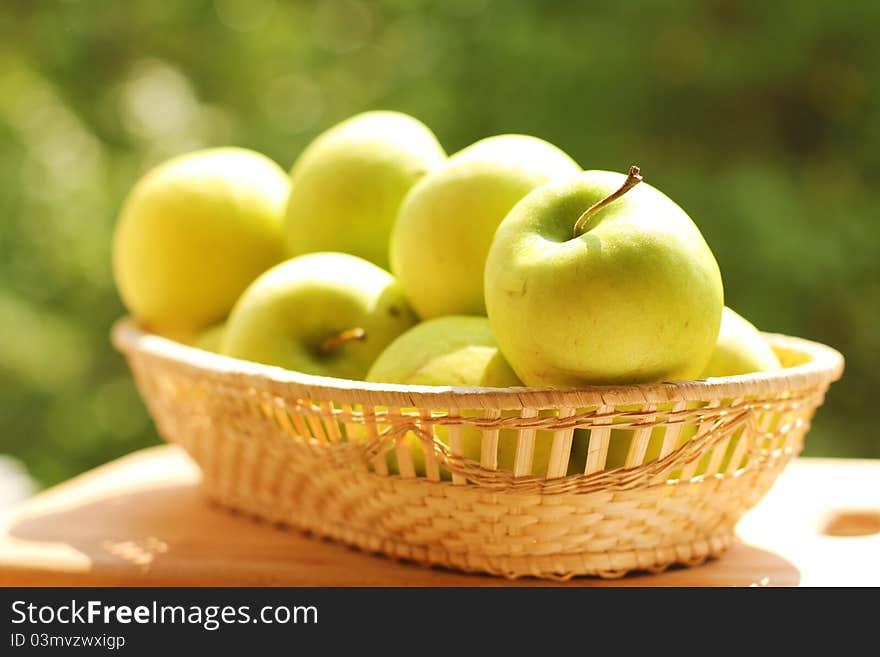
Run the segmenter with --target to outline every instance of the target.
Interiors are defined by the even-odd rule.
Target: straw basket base
[[[205,494],[221,506],[370,552],[425,565],[498,575],[508,578],[531,577],[566,580],[574,576],[620,577],[634,571],[660,572],[673,565],[694,566],[723,554],[732,542],[735,522],[763,496],[793,454],[777,453],[772,466],[756,470],[744,470],[735,474],[627,490],[551,496],[490,492],[471,486],[376,475],[319,462],[306,451],[299,451],[280,468],[278,453],[263,451],[237,440],[203,441],[190,434],[180,441],[201,466]]]
[[[309,527],[299,516],[284,518],[275,513],[265,514],[259,509],[249,508],[248,501],[215,494],[206,488],[207,497],[232,513],[245,513],[261,520],[278,523],[284,527],[302,531],[320,538],[333,540],[366,552],[425,566],[443,568],[479,574],[502,576],[508,579],[527,577],[565,581],[577,576],[594,576],[606,579],[616,579],[640,571],[656,574],[674,566],[694,567],[704,564],[707,560],[722,557],[733,541],[733,531],[723,531],[691,542],[655,548],[533,556],[511,556],[491,557],[452,552],[429,546],[414,546],[406,543],[378,537],[346,527],[324,522]]]

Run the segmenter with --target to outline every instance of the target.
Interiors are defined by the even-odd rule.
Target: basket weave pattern
[[[114,328],[114,342],[126,354],[139,389],[164,440],[181,444],[201,467],[206,494],[226,506],[365,549],[426,564],[514,577],[527,575],[563,579],[576,575],[619,576],[633,570],[659,571],[673,564],[694,564],[723,553],[731,542],[736,521],[764,495],[788,461],[800,451],[811,419],[829,384],[842,374],[842,357],[830,348],[795,338],[768,336],[787,368],[781,372],[686,383],[557,390],[518,388],[499,390],[380,385],[315,377],[209,354],[143,332],[125,319]],[[512,471],[498,471],[499,442],[516,445]],[[476,434],[480,439],[479,461],[463,457],[463,441]],[[532,473],[538,443],[549,449],[546,471]],[[584,461],[575,461],[572,445],[582,442]],[[609,453],[621,454],[622,463],[609,464]]]

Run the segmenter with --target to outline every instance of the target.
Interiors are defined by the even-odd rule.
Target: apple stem
[[[319,346],[319,351],[325,355],[341,345],[351,341],[361,341],[366,339],[367,333],[363,328],[358,327],[344,330],[340,334],[333,335],[325,339]]]
[[[634,165],[630,167],[627,177],[620,188],[605,198],[597,202],[590,207],[579,217],[574,226],[573,231],[573,237],[576,238],[585,232],[586,223],[593,214],[604,207],[618,199],[643,180],[638,166]]]

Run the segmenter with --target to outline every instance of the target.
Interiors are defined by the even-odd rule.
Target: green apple
[[[286,209],[285,230],[289,255],[293,256],[318,251],[342,251],[367,259],[384,268],[388,269],[388,240],[401,200],[414,183],[446,158],[445,152],[431,131],[415,118],[398,112],[376,111],[357,115],[329,129],[312,142],[298,158],[291,171],[291,189]]]
[[[425,321],[412,328],[392,342],[370,368],[366,379],[373,382],[439,386],[474,387],[512,387],[523,385],[499,352],[488,321],[485,317],[469,316],[446,316]],[[547,470],[553,438],[552,432],[539,430],[536,434],[532,471],[534,476],[544,476]],[[498,470],[513,472],[517,441],[517,431],[502,429],[499,433]],[[463,457],[479,462],[481,454],[481,431],[473,427],[466,426],[461,430]],[[425,459],[421,440],[411,432],[406,438],[417,474],[424,475]],[[569,472],[583,472],[586,455],[586,443],[581,441],[573,446]],[[448,445],[450,431],[445,427],[436,425],[435,436]],[[392,451],[389,456],[391,471],[397,472],[396,454]],[[358,437],[365,435],[361,427],[357,427],[349,436]],[[463,411],[462,416],[479,416],[480,411]]]
[[[284,258],[282,223],[284,206],[288,191],[288,176],[274,162],[255,152],[238,148],[218,148],[195,152],[172,159],[151,170],[136,184],[123,205],[113,237],[113,272],[120,295],[131,313],[150,328],[166,335],[193,335],[224,318],[244,289],[261,273]]]
[[[487,253],[498,225],[514,205],[533,189],[557,177],[576,174],[581,169],[569,156],[548,142],[526,135],[501,135],[484,139],[455,154],[419,181],[405,197],[391,236],[390,253],[392,271],[403,286],[416,312],[423,318],[454,314],[485,315],[483,275]]]
[[[192,342],[192,346],[207,351],[221,354],[223,337],[225,332],[226,322],[224,321],[210,327],[199,333]]]
[[[226,355],[317,375],[362,380],[372,363],[392,340],[416,323],[417,319],[405,300],[402,289],[390,274],[373,264],[350,254],[326,252],[304,255],[281,263],[263,274],[248,287],[234,307],[228,320],[221,351]]]
[[[485,268],[485,290],[488,315],[500,349],[523,382],[530,386],[571,386],[684,380],[698,377],[711,356],[719,330],[723,304],[722,282],[716,260],[695,224],[681,208],[658,190],[641,181],[637,166],[627,176],[605,171],[590,171],[539,187],[523,199],[503,220],[493,240]]]
[[[488,387],[509,387],[523,385],[499,352],[488,321],[484,316],[447,316],[422,322],[396,338],[373,363],[366,378],[370,382],[439,386]]]
[[[751,373],[772,371],[781,369],[782,365],[773,350],[754,325],[733,310],[724,306],[720,329],[716,344],[708,364],[704,368],[700,378],[720,377]]]

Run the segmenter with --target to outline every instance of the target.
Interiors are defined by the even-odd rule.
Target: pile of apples
[[[210,149],[179,156],[149,171],[134,187],[123,206],[113,240],[114,274],[122,299],[133,316],[148,329],[210,351],[311,374],[386,383],[493,387],[528,386],[555,387],[687,380],[779,369],[779,360],[754,326],[724,305],[721,276],[715,258],[694,222],[676,203],[643,180],[637,166],[627,174],[583,169],[559,148],[538,138],[515,134],[488,137],[448,157],[429,127],[403,113],[380,111],[356,115],[321,134],[297,159],[289,175],[262,154],[239,148]]]

